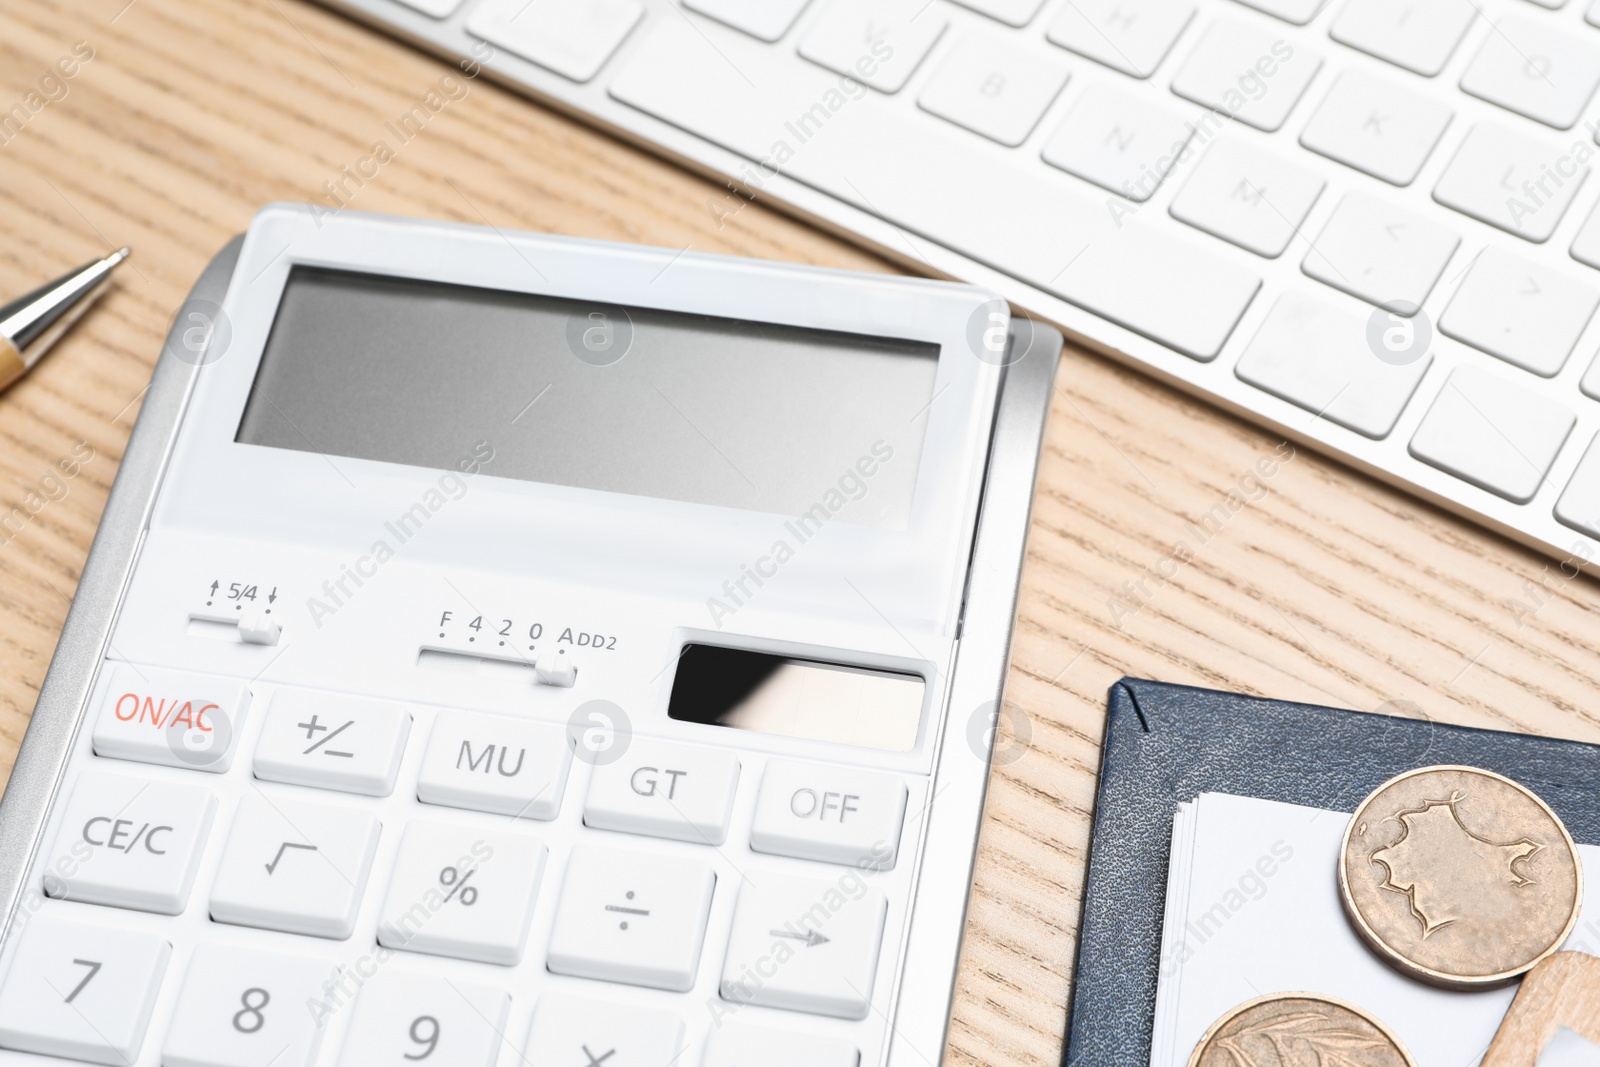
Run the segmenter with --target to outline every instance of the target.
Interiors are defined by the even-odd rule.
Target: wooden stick
[[[1535,1067],[1540,1055],[1558,1029],[1566,1026],[1595,1044],[1600,1044],[1600,958],[1576,952],[1559,952],[1541,962],[1524,977],[1520,988],[1480,1067]]]

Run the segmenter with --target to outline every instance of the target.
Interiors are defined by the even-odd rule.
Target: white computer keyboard
[[[898,862],[903,830],[920,822],[927,788],[917,777],[635,736],[620,759],[579,759],[563,723],[109,662],[71,756],[62,798],[41,839],[41,881],[25,893],[0,995],[0,1048],[106,1064],[211,1067],[548,1064],[552,1066],[856,1067],[865,1052],[875,1063],[886,1034],[871,1009],[886,939],[904,925],[911,864]],[[0,1062],[36,1062],[34,1057],[0,1050]]]
[[[728,181],[705,209],[727,225],[748,198],[781,202],[900,258],[994,287],[1102,349],[1565,560],[1600,552],[1600,329],[1592,320],[1600,288],[1600,181],[1592,181],[1600,61],[1600,4],[1577,0],[831,0],[324,0],[461,62],[458,80],[481,70]]]

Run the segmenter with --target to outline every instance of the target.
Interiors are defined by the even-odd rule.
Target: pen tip
[[[107,257],[113,266],[128,258],[131,254],[131,249],[125,246]]]

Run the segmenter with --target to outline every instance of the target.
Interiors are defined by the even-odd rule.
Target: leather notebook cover
[[[1428,765],[1465,764],[1495,771],[1523,783],[1551,804],[1577,842],[1600,845],[1600,746],[1278,701],[1128,678],[1112,686],[1092,831],[1071,1007],[1062,1062],[1065,1067],[1149,1067],[1169,853],[1176,805],[1205,792],[1220,792],[1350,812],[1379,784],[1404,771]]]

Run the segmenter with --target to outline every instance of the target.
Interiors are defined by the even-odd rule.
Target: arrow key
[[[835,880],[801,879],[757,871],[748,873],[736,906],[732,934],[720,981],[720,998],[736,1005],[750,1004],[849,1019],[864,1019],[869,1012],[884,929],[887,903],[883,894],[865,884],[867,876],[853,871]]]

